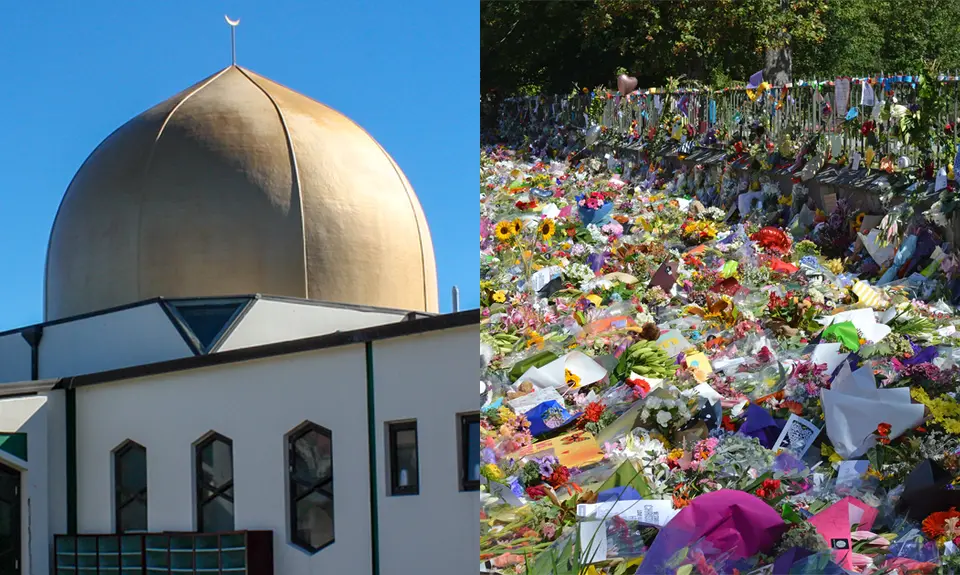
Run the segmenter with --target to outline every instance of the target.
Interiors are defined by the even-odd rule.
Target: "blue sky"
[[[0,94],[0,234],[0,330],[41,322],[44,263],[49,232],[59,203],[73,175],[100,141],[129,119],[231,63],[229,33],[223,14],[242,19],[237,34],[237,63],[333,107],[358,122],[394,157],[416,189],[429,222],[437,257],[441,311],[450,311],[450,287],[459,285],[462,309],[479,307],[476,191],[479,123],[479,25],[476,3],[444,0],[259,1],[167,0],[162,2],[84,1],[65,0],[41,2],[4,2],[0,10],[0,61],[4,62]]]

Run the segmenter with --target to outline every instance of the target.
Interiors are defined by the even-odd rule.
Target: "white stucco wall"
[[[30,346],[19,332],[0,336],[0,384],[10,382],[19,382],[31,379],[31,350]]]
[[[50,572],[49,563],[52,541],[48,522],[49,514],[48,485],[49,481],[47,451],[48,439],[48,420],[47,399],[44,395],[0,399],[0,431],[27,433],[27,462],[0,450],[0,458],[6,465],[21,470],[21,552],[23,573],[31,575],[44,575]]]
[[[401,312],[383,312],[365,311],[312,304],[258,299],[221,346],[220,351],[256,346],[276,342],[298,339],[341,331],[346,331],[400,321],[405,315]]]
[[[151,363],[194,355],[190,349],[158,303],[152,303],[106,314],[97,315],[73,321],[45,326],[41,340],[39,354],[39,375],[41,379],[71,376]]]
[[[477,358],[479,347],[479,330],[475,325],[402,338],[373,342],[375,381],[378,455],[379,531],[382,575],[404,575],[423,572],[425,563],[430,573],[457,574],[476,573],[479,558],[479,492],[459,492],[458,434],[459,426],[458,414],[478,411],[480,406],[475,384]],[[420,494],[411,496],[389,496],[388,453],[386,449],[385,422],[416,418],[420,475]]]
[[[151,531],[195,529],[192,444],[211,429],[233,440],[235,495],[235,524],[237,529],[268,529],[274,532],[275,573],[287,575],[370,572],[369,484],[368,480],[365,357],[364,346],[355,345],[79,388],[77,392],[78,498],[78,526],[81,533],[113,532],[111,450],[128,438],[147,448],[148,486],[148,526]],[[336,543],[311,556],[289,543],[284,435],[307,419],[331,430],[333,441]]]
[[[66,482],[67,475],[66,458],[66,405],[65,392],[61,390],[52,390],[46,394],[45,410],[48,418],[48,435],[46,456],[50,479],[48,489],[48,520],[51,546],[53,543],[53,534],[63,534],[67,532],[67,505]]]

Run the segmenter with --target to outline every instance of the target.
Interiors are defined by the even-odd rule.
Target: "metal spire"
[[[236,27],[240,24],[240,19],[235,20],[231,20],[228,15],[224,15],[225,19],[230,27],[231,33],[231,51],[232,65],[236,66],[236,48],[235,35]]]

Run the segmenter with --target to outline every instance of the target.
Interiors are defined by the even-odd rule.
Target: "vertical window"
[[[460,442],[461,446],[460,461],[461,465],[460,482],[461,491],[478,491],[480,482],[480,421],[479,414],[460,415]]]
[[[288,434],[289,510],[292,542],[313,554],[334,541],[334,520],[332,442],[331,431],[310,422],[306,422]]]
[[[128,440],[114,451],[115,515],[116,532],[121,533],[147,530],[147,487],[146,448],[136,443]]]
[[[196,499],[197,531],[202,532],[234,531],[234,502],[232,440],[213,432],[196,445],[196,479],[197,495]]]
[[[416,421],[388,423],[388,441],[390,457],[390,475],[391,495],[415,495],[419,493],[417,425]]]

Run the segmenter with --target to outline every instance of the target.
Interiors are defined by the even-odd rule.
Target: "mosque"
[[[476,571],[479,504],[479,405],[473,384],[479,338],[479,310],[438,314],[437,278],[430,230],[416,195],[400,168],[373,138],[342,114],[240,66],[231,65],[126,122],[92,151],[67,188],[50,234],[45,273],[44,323],[0,332],[0,574],[73,575],[224,574],[245,575],[465,573]]]

